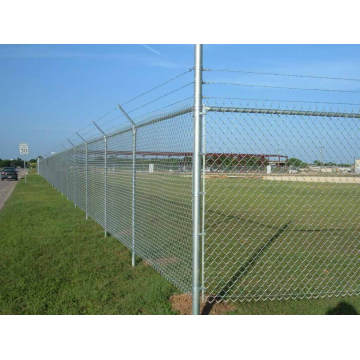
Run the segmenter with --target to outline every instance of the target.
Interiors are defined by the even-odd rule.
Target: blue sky
[[[17,145],[21,142],[29,142],[32,157],[48,154],[52,151],[59,151],[68,144],[66,138],[76,141],[75,132],[79,130],[85,136],[92,136],[97,133],[91,124],[91,120],[97,120],[107,130],[125,126],[127,122],[115,108],[118,104],[187,69],[193,65],[193,45],[0,45],[0,119],[1,125],[0,158],[18,157]],[[315,74],[342,77],[360,78],[360,46],[356,45],[205,45],[204,50],[204,67],[214,69],[230,68],[254,71],[305,74]],[[355,91],[355,93],[327,93],[265,88],[254,88],[235,86],[207,85],[204,89],[204,96],[228,97],[267,100],[272,107],[281,99],[290,100],[291,107],[295,106],[291,101],[310,101],[360,103],[360,82],[262,76],[241,73],[205,72],[204,81],[228,81],[252,84],[339,89]],[[191,102],[192,85],[134,112],[133,116],[140,119],[141,115],[172,102],[183,99],[187,103]],[[127,105],[129,111],[155,99],[162,94],[187,84],[193,80],[190,73],[163,88]],[[344,110],[359,111],[359,106],[307,104],[295,105],[304,108],[314,107],[329,110]],[[216,104],[225,104],[227,100],[216,99]],[[259,101],[248,100],[252,107]],[[99,120],[100,116],[109,112],[109,116]]]

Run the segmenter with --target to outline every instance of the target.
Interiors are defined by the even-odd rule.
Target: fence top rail
[[[136,128],[140,128],[141,127],[159,122],[176,117],[182,115],[189,113],[193,111],[193,107],[191,106],[192,107],[187,107],[181,110],[173,112],[168,113],[161,116],[155,117],[149,120],[146,120],[137,124],[136,123]]]
[[[250,108],[232,107],[210,106],[205,106],[206,111],[221,112],[237,113],[260,114],[282,115],[303,116],[323,117],[336,118],[356,118],[360,119],[360,113],[348,113],[332,112],[308,111],[296,110],[268,109]]]
[[[136,129],[142,127],[159,122],[175,117],[186,114],[193,111],[193,107],[188,107],[181,110],[175,112],[171,112],[163,115],[146,120],[137,124],[134,123]],[[133,125],[126,127],[108,134],[107,137],[108,138],[122,134],[133,130]],[[89,144],[99,141],[103,139],[103,137],[98,137],[88,141],[88,145]]]
[[[163,115],[144,120],[145,121],[135,124],[135,128],[139,128],[159,122],[189,113],[193,111],[193,107],[192,106],[176,111],[170,112]],[[125,128],[123,128],[108,134],[106,137],[108,138],[125,133],[132,131],[134,126],[132,125]],[[104,136],[100,136],[95,138],[87,140],[86,142],[88,145],[99,141],[103,141]],[[62,154],[68,151],[73,149],[71,148],[45,158],[48,159],[56,155]],[[83,144],[79,144],[74,146],[74,148],[78,147],[83,146]]]

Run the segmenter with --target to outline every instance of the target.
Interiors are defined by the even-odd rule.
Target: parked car
[[[16,169],[17,168],[11,167],[6,167],[1,170],[1,181],[3,181],[5,179],[10,180],[8,179],[18,180],[18,175]]]

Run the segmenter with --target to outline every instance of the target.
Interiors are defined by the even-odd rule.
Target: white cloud
[[[146,49],[153,54],[157,55],[156,57],[146,54],[144,55],[137,52],[128,52],[130,51],[122,52],[120,51],[116,53],[102,52],[91,52],[78,50],[62,49],[57,46],[30,46],[26,45],[20,46],[0,46],[0,59],[28,59],[43,58],[54,59],[58,58],[67,59],[75,58],[112,59],[117,59],[132,62],[138,62],[145,66],[156,67],[170,69],[184,69],[186,66],[170,60],[165,59],[159,52],[148,45],[141,45]]]
[[[150,46],[145,44],[142,44],[143,47],[153,53],[159,56],[161,56],[161,53]]]

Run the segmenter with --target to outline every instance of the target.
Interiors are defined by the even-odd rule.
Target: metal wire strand
[[[145,116],[148,117],[151,115],[153,115],[160,112],[163,112],[164,110],[179,104],[184,103],[184,102],[193,98],[192,96],[189,96],[182,99],[171,103],[164,106],[158,108],[154,110],[148,111],[142,114],[136,116],[137,119],[141,118]]]
[[[194,70],[191,68],[186,71],[179,74],[169,79],[164,82],[159,84],[144,92],[139,94],[132,98],[122,103],[122,105],[126,105],[141,97],[146,95],[157,89],[158,89],[183,76]]]
[[[331,92],[348,93],[359,93],[360,91],[360,90],[344,90],[332,89],[310,88],[289,87],[283,86],[276,86],[264,84],[252,84],[236,82],[205,81],[203,84],[208,85],[230,85],[234,86],[251,87],[269,88],[280,89],[294,90],[309,91]]]
[[[188,82],[190,83],[187,83],[182,86],[168,92],[158,97],[140,105],[128,111],[128,113],[132,113],[142,108],[160,100],[161,99],[177,92],[193,84],[193,82]]]
[[[209,99],[230,100],[236,100],[247,101],[268,102],[279,102],[300,103],[318,104],[337,105],[345,105],[356,106],[360,106],[360,103],[335,102],[315,101],[310,101],[306,100],[302,101],[301,100],[279,99],[267,99],[239,97],[227,97],[207,96],[203,96],[203,99]]]
[[[320,79],[334,80],[338,80],[360,82],[360,79],[356,78],[338,77],[333,77],[325,75],[317,75],[295,74],[279,73],[267,72],[253,71],[237,69],[214,69],[206,68],[208,69],[204,69],[204,71],[215,72],[221,72],[242,73],[246,74],[263,75],[275,76],[284,77],[309,78]]]

